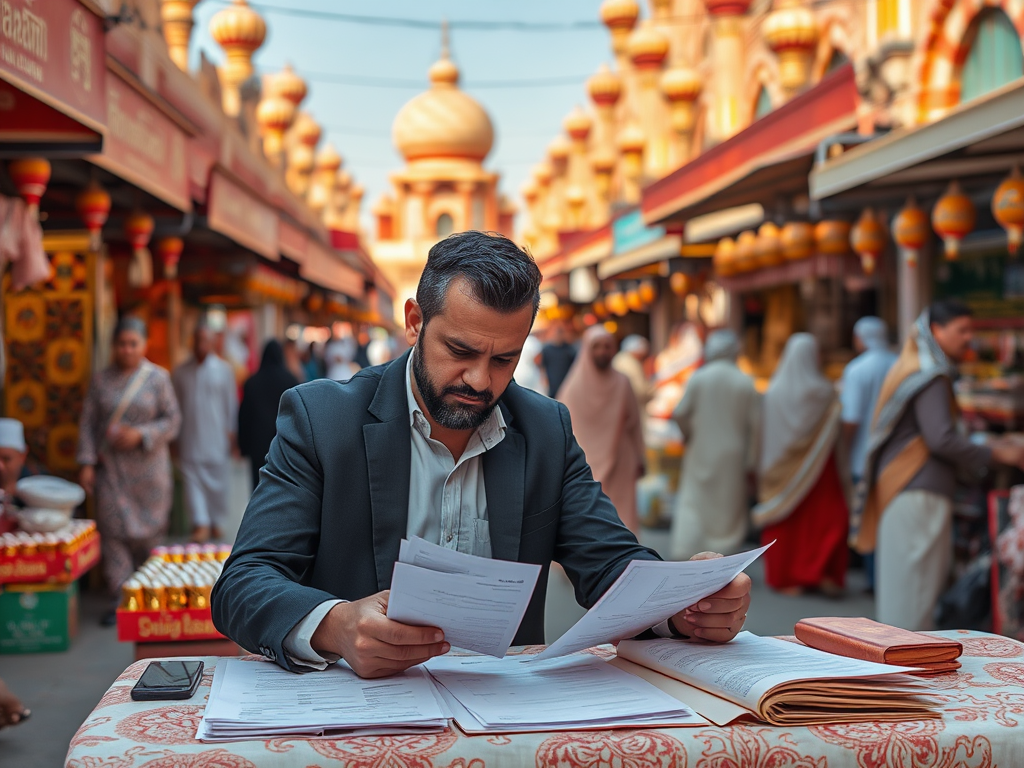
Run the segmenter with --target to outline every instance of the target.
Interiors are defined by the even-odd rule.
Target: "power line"
[[[320,72],[313,72],[298,70],[299,74],[309,82],[352,86],[414,90],[425,90],[429,84],[420,79],[395,78]],[[589,75],[558,76],[558,77],[468,81],[463,85],[468,89],[493,89],[555,87],[573,86],[581,87]]]

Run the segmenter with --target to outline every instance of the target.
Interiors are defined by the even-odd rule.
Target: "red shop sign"
[[[211,229],[229,237],[237,243],[272,261],[279,261],[279,217],[276,211],[247,190],[215,170],[211,176],[208,200],[208,224]]]

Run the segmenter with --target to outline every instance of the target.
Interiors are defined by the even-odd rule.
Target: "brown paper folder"
[[[808,646],[830,653],[879,663],[921,668],[932,675],[954,670],[960,666],[956,660],[962,653],[962,646],[959,642],[933,637],[884,624],[865,618],[843,617],[820,617],[801,620],[795,627],[796,637]]]

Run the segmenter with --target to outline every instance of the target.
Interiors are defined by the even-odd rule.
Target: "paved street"
[[[112,681],[132,660],[132,645],[117,643],[115,630],[97,626],[104,606],[98,596],[87,594],[83,598],[80,632],[71,650],[66,653],[0,657],[0,675],[34,713],[26,725],[0,732],[0,765],[22,768],[49,768],[62,765],[70,738]],[[812,596],[793,598],[776,595],[764,587],[760,569],[756,563],[750,570],[754,583],[754,597],[747,624],[750,630],[760,634],[790,634],[796,619],[812,615],[873,615],[873,602],[862,593],[861,573],[852,573],[849,595],[842,601]],[[556,568],[550,585],[547,612],[548,640],[556,638],[584,612],[575,603],[570,584],[562,572]],[[661,532],[645,532],[644,542],[656,549],[667,542],[667,535]]]

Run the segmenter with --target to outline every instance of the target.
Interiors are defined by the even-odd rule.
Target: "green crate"
[[[67,585],[45,584],[17,584],[7,585],[0,594],[0,654],[11,654],[66,651],[69,647],[78,629],[78,588],[77,581]]]

